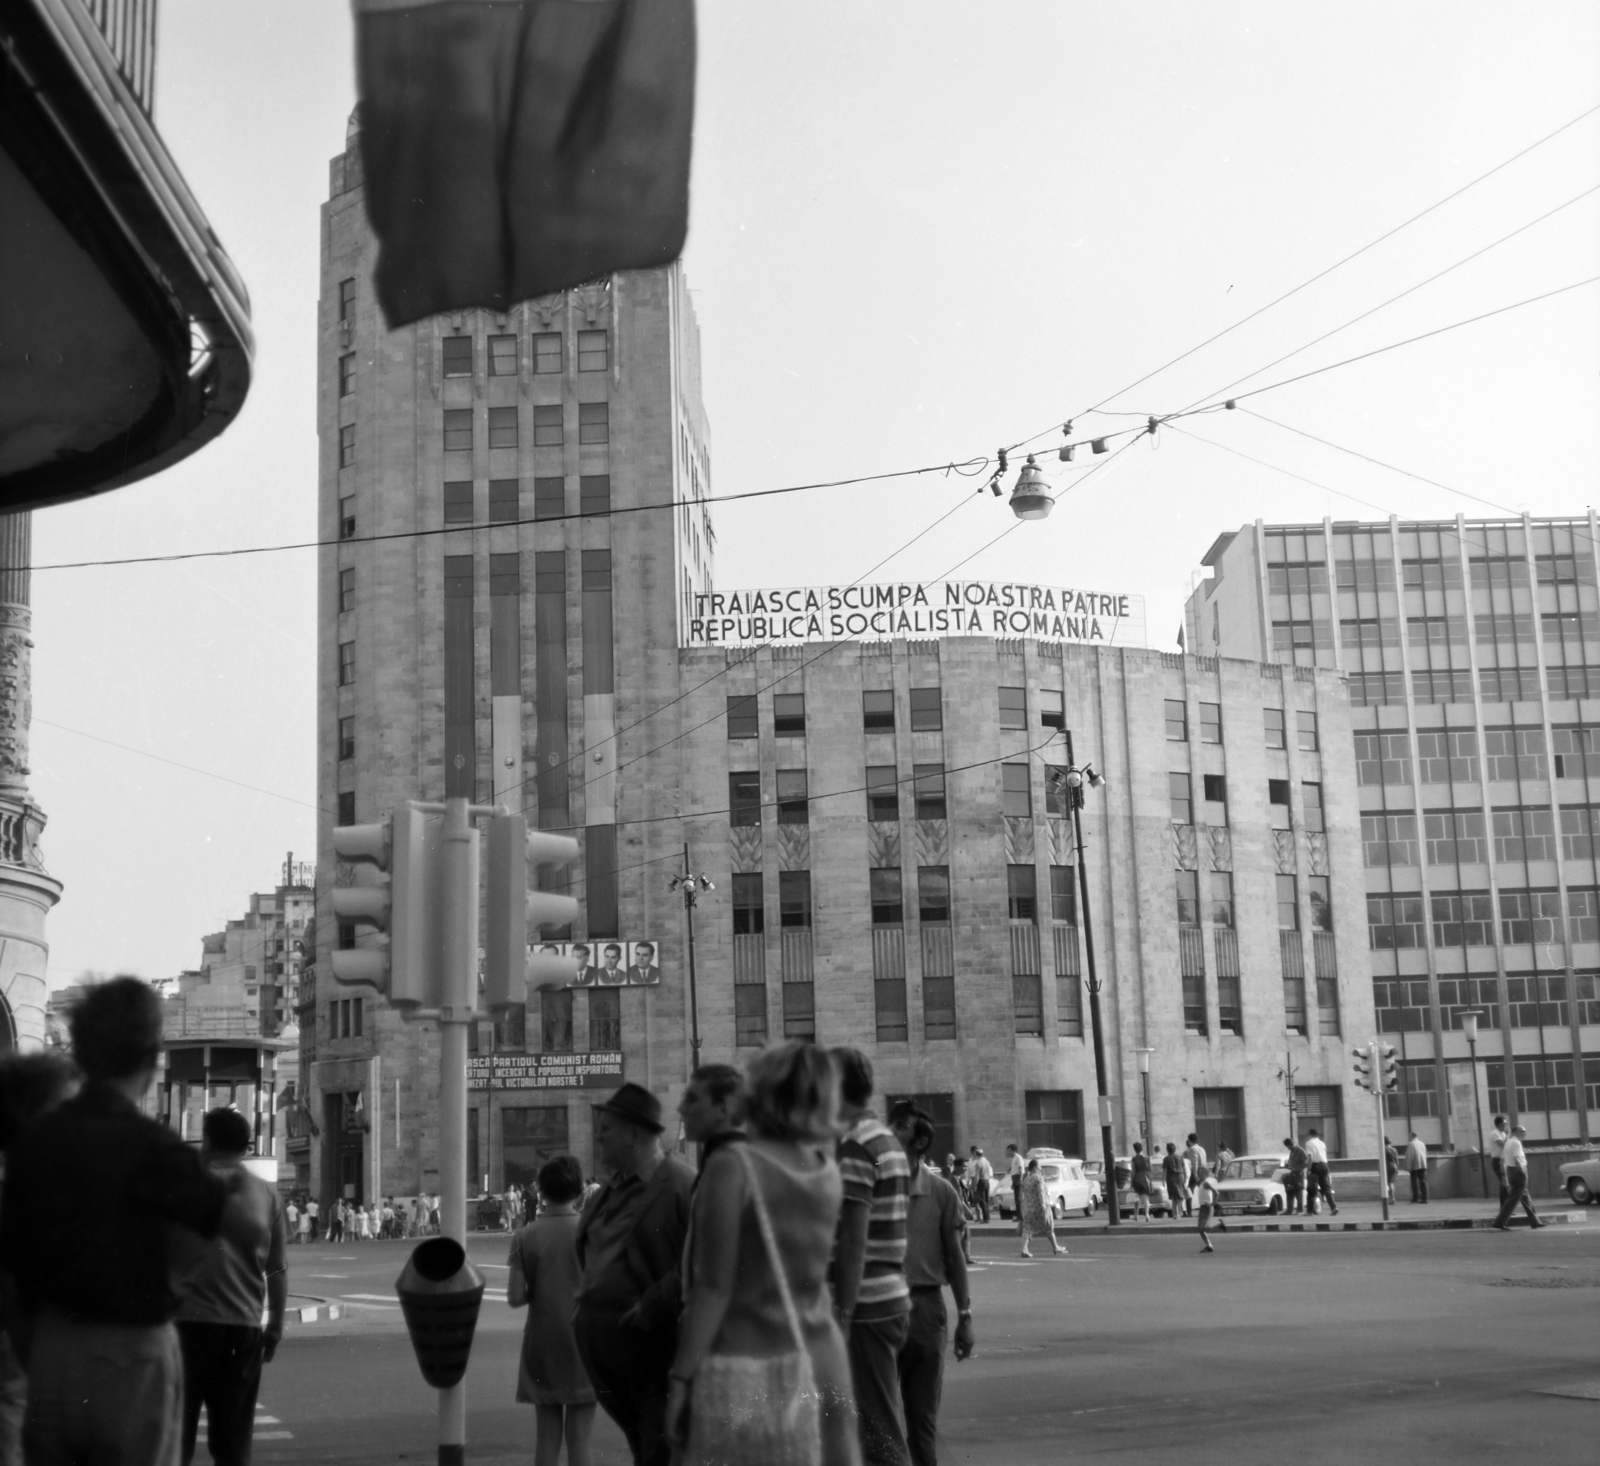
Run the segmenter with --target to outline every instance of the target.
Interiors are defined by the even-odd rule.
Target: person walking
[[[1136,1219],[1141,1216],[1147,1223],[1151,1221],[1150,1198],[1152,1192],[1149,1157],[1144,1152],[1141,1142],[1133,1142],[1131,1164],[1131,1183],[1134,1200],[1134,1214]]]
[[[1304,1148],[1309,1166],[1308,1199],[1312,1210],[1316,1210],[1318,1199],[1325,1199],[1331,1215],[1338,1215],[1338,1209],[1331,1184],[1326,1146],[1316,1129],[1310,1129]]]
[[[1503,1159],[1507,1192],[1494,1223],[1496,1229],[1509,1230],[1509,1220],[1519,1203],[1525,1209],[1531,1228],[1538,1229],[1543,1225],[1527,1193],[1528,1177],[1524,1142],[1527,1129],[1519,1124],[1512,1127],[1504,1146]]]
[[[299,1223],[302,1213],[293,1196],[291,1196],[286,1207],[286,1216],[289,1241],[296,1243],[300,1242]]]
[[[1428,1155],[1426,1146],[1414,1130],[1411,1133],[1405,1156],[1405,1164],[1411,1178],[1411,1204],[1427,1204],[1429,1199],[1428,1190]]]
[[[5,1294],[17,1302],[10,1324],[30,1381],[23,1447],[30,1463],[114,1462],[121,1466],[173,1466],[179,1455],[182,1421],[182,1369],[167,1248],[170,1227],[182,1227],[207,1239],[221,1235],[245,1252],[268,1242],[259,1214],[241,1194],[243,1175],[218,1176],[201,1162],[198,1151],[139,1109],[155,1075],[162,1045],[163,1005],[154,990],[136,978],[118,977],[92,987],[71,1014],[73,1055],[86,1080],[80,1092],[26,1127],[7,1155],[7,1193],[0,1215],[0,1262]]]
[[[1503,1205],[1509,1191],[1504,1162],[1504,1149],[1510,1137],[1505,1114],[1496,1114],[1492,1121],[1493,1130],[1487,1146],[1491,1164],[1497,1179],[1499,1198]]]
[[[905,1151],[911,1170],[907,1231],[906,1277],[911,1299],[910,1326],[897,1360],[911,1466],[937,1466],[936,1438],[948,1334],[948,1321],[942,1290],[949,1285],[957,1310],[954,1352],[959,1362],[970,1356],[974,1342],[966,1257],[962,1242],[965,1231],[959,1195],[923,1162],[933,1142],[932,1118],[908,1101],[900,1101],[890,1110],[889,1125]]]
[[[869,1107],[874,1088],[871,1062],[855,1048],[833,1048],[830,1055],[839,1079],[840,1121],[847,1127],[836,1152],[843,1186],[834,1277],[835,1304],[848,1346],[863,1457],[868,1466],[905,1466],[908,1458],[896,1360],[909,1328],[910,1300],[904,1272],[910,1169],[900,1144]]]
[[[1022,1179],[1020,1213],[1022,1220],[1022,1239],[1021,1256],[1028,1258],[1032,1256],[1029,1244],[1034,1235],[1046,1235],[1051,1243],[1053,1255],[1065,1255],[1066,1249],[1060,1246],[1055,1235],[1053,1214],[1046,1194],[1038,1160],[1029,1159]]]
[[[342,1244],[344,1233],[344,1210],[342,1202],[336,1201],[329,1211],[329,1242],[335,1244]]]
[[[307,1206],[300,1210],[297,1221],[299,1242],[302,1246],[308,1244],[311,1234],[311,1216]]]
[[[1187,1137],[1185,1149],[1182,1153],[1186,1174],[1185,1178],[1187,1186],[1190,1190],[1197,1189],[1201,1170],[1208,1166],[1208,1158],[1195,1133],[1190,1133]],[[1188,1213],[1192,1214],[1195,1202],[1186,1195]]]
[[[177,1234],[172,1242],[179,1303],[176,1320],[183,1361],[184,1403],[181,1452],[184,1466],[193,1460],[202,1408],[207,1418],[209,1454],[217,1466],[248,1466],[252,1451],[256,1406],[263,1366],[271,1362],[282,1336],[287,1295],[284,1219],[271,1186],[246,1171],[243,1162],[251,1142],[250,1125],[238,1111],[226,1107],[211,1110],[203,1117],[200,1159],[220,1178],[238,1177],[238,1190],[268,1234],[263,1245],[245,1250],[220,1237],[207,1245],[191,1234]]]
[[[1021,1200],[1022,1180],[1025,1169],[1024,1161],[1015,1144],[1008,1143],[1006,1149],[1008,1160],[1008,1179],[1012,1194],[1015,1216],[1017,1217],[1019,1233],[1023,1235],[1021,1224]]]
[[[1386,1138],[1384,1142],[1384,1155],[1383,1160],[1385,1183],[1385,1198],[1391,1205],[1396,1202],[1395,1183],[1400,1165],[1400,1155],[1392,1141]]]
[[[1185,1163],[1177,1151],[1174,1143],[1167,1142],[1166,1152],[1162,1160],[1163,1176],[1169,1198],[1169,1215],[1173,1218],[1188,1215],[1189,1210]]]
[[[1211,1253],[1215,1251],[1208,1234],[1210,1223],[1218,1201],[1218,1191],[1213,1174],[1203,1161],[1197,1170],[1195,1192],[1197,1204],[1197,1227],[1201,1240],[1203,1253]]]
[[[370,1240],[371,1235],[368,1211],[364,1206],[358,1205],[354,1208],[355,1230],[355,1237],[358,1242]]]
[[[583,1209],[575,1244],[583,1272],[577,1295],[575,1330],[579,1352],[599,1403],[622,1429],[636,1466],[667,1466],[672,1452],[665,1430],[669,1370],[677,1344],[677,1273],[687,1231],[693,1174],[682,1161],[661,1151],[661,1102],[651,1091],[628,1081],[595,1110],[595,1148],[611,1178]]]
[[[714,1146],[701,1171],[684,1274],[686,1300],[668,1396],[667,1428],[685,1466],[712,1466],[807,1458],[824,1466],[859,1466],[861,1456],[847,1344],[830,1304],[827,1276],[845,1184],[832,1152],[839,1121],[838,1075],[826,1050],[799,1040],[770,1046],[748,1064],[742,1107],[749,1141]],[[776,1375],[787,1391],[776,1395],[759,1383]]]
[[[975,1145],[970,1148],[969,1173],[971,1177],[972,1192],[971,1203],[977,1212],[980,1220],[986,1224],[989,1220],[991,1190],[994,1174],[993,1166],[979,1147]]]
[[[1288,1215],[1304,1214],[1309,1163],[1304,1147],[1290,1137],[1282,1141],[1286,1152],[1286,1173],[1284,1181]]]
[[[579,1218],[576,1204],[583,1192],[582,1168],[572,1155],[558,1155],[543,1163],[536,1177],[543,1208],[513,1235],[508,1262],[507,1304],[513,1309],[529,1307],[519,1359],[516,1401],[536,1406],[535,1466],[558,1466],[564,1441],[569,1466],[591,1466],[590,1441],[597,1396],[580,1359],[572,1320],[581,1273],[576,1246]]]
[[[320,1205],[314,1196],[307,1200],[305,1210],[309,1219],[309,1240],[314,1241],[320,1240]]]

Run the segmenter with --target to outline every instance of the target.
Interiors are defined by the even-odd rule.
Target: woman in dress
[[[371,1234],[368,1211],[365,1207],[357,1206],[355,1210],[356,1226],[356,1240],[361,1241],[370,1240]]]
[[[1131,1181],[1134,1200],[1134,1214],[1137,1219],[1140,1215],[1147,1222],[1151,1221],[1150,1204],[1151,1186],[1149,1157],[1145,1154],[1141,1143],[1134,1142],[1131,1163]]]
[[[536,1405],[535,1466],[556,1466],[565,1439],[569,1466],[589,1466],[596,1396],[579,1356],[572,1322],[581,1270],[575,1248],[580,1215],[576,1203],[584,1192],[581,1168],[575,1157],[560,1154],[544,1164],[536,1177],[542,1204],[538,1215],[514,1234],[510,1250],[507,1301],[512,1308],[529,1306],[519,1365],[516,1401]]]
[[[1034,1235],[1048,1235],[1054,1254],[1063,1254],[1066,1250],[1057,1243],[1054,1228],[1054,1219],[1045,1194],[1043,1180],[1037,1159],[1030,1159],[1025,1169],[1021,1187],[1022,1244],[1021,1257],[1032,1257],[1029,1244]]]
[[[833,1156],[838,1104],[836,1071],[825,1049],[793,1040],[767,1049],[747,1066],[746,1115],[749,1143],[724,1145],[706,1163],[696,1195],[686,1253],[685,1305],[677,1354],[671,1371],[666,1427],[686,1466],[747,1466],[729,1453],[737,1425],[746,1425],[759,1434],[763,1422],[776,1420],[789,1400],[739,1398],[727,1389],[735,1362],[747,1368],[797,1352],[797,1329],[819,1408],[821,1466],[857,1466],[861,1460],[846,1344],[833,1315],[826,1277],[842,1200],[842,1183]],[[773,1252],[781,1261],[781,1275],[773,1268]]]

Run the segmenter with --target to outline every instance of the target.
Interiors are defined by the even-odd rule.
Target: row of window
[[[565,404],[533,405],[532,414],[533,446],[538,447],[562,447],[565,442]],[[446,452],[472,452],[474,445],[476,412],[473,408],[443,409],[443,447]],[[490,449],[516,449],[520,442],[520,414],[517,406],[487,408],[487,442]],[[578,403],[578,442],[583,445],[609,443],[609,402]]]
[[[488,480],[487,510],[489,523],[513,523],[522,521],[521,480],[513,478]],[[540,476],[533,479],[533,519],[537,521],[561,519],[567,517],[567,480],[561,476]],[[442,500],[443,525],[473,525],[476,515],[474,486],[472,480],[454,480],[444,482]],[[610,474],[586,474],[579,477],[578,515],[583,516],[603,516],[609,514],[612,506]]]
[[[1543,727],[1485,727],[1481,756],[1476,729],[1421,729],[1416,732],[1415,771],[1417,781],[1426,784],[1497,782],[1550,778],[1552,766],[1556,778],[1577,778],[1600,773],[1600,728],[1570,725],[1552,727],[1548,755]],[[1354,734],[1358,785],[1412,785],[1413,759],[1410,735],[1404,731]]]
[[[1167,699],[1164,704],[1167,741],[1189,742],[1187,703],[1178,699]],[[1201,702],[1199,706],[1199,741],[1204,744],[1222,744],[1222,712],[1220,704]],[[1279,708],[1263,708],[1263,723],[1266,748],[1282,750],[1287,747],[1286,710]],[[1298,749],[1314,753],[1318,748],[1317,715],[1314,710],[1296,710],[1295,715],[1295,729]]]
[[[909,690],[909,728],[914,732],[937,732],[942,730],[942,692],[940,687],[914,687]],[[760,736],[759,696],[737,695],[726,698],[726,731],[729,740],[754,739]],[[862,727],[865,732],[895,732],[897,716],[895,694],[890,688],[862,692]],[[775,693],[773,699],[774,737],[804,737],[806,729],[806,709],[804,693]],[[1002,686],[998,691],[999,728],[1024,731],[1028,728],[1026,688]],[[1065,729],[1063,693],[1053,690],[1040,691],[1040,726],[1057,730]]]
[[[736,872],[731,879],[732,932],[736,936],[760,935],[766,931],[765,879],[762,873]],[[904,925],[905,905],[902,871],[898,868],[879,868],[868,871],[871,926],[878,928]],[[925,926],[949,924],[952,919],[950,871],[947,866],[918,866],[916,880],[918,922]],[[778,908],[780,930],[809,929],[812,925],[811,873],[806,870],[779,871]],[[1037,925],[1039,914],[1036,868],[1030,864],[1007,866],[1007,908],[1009,921]],[[1051,866],[1049,877],[1050,920],[1075,926],[1077,902],[1073,867]]]
[[[1416,867],[1424,854],[1428,865],[1488,863],[1491,847],[1496,862],[1555,860],[1558,854],[1568,860],[1593,859],[1600,850],[1600,807],[1587,805],[1550,808],[1497,808],[1487,815],[1480,809],[1452,809],[1362,815],[1361,830],[1366,867]]]
[[[1573,973],[1570,997],[1567,973],[1507,974],[1506,996],[1511,1028],[1568,1027],[1574,1014],[1580,1025],[1600,1025],[1600,972]],[[1432,1008],[1426,979],[1394,979],[1374,982],[1374,1004],[1380,1032],[1432,1032]],[[1500,1028],[1500,980],[1498,975],[1445,978],[1439,980],[1439,1002],[1442,1028],[1459,1032],[1464,1014],[1478,1012],[1480,1027]]]
[[[1171,821],[1179,826],[1196,823],[1191,775],[1188,771],[1169,772],[1169,800]],[[1219,827],[1227,826],[1227,780],[1221,773],[1200,775],[1206,824]],[[1320,832],[1325,830],[1322,784],[1316,781],[1305,781],[1301,784],[1303,825],[1307,831]],[[1290,788],[1288,779],[1268,779],[1268,808],[1290,809]]]
[[[442,338],[442,371],[445,378],[472,377],[476,370],[476,345],[472,335],[457,334]],[[559,374],[565,370],[564,337],[558,332],[536,333],[531,336],[528,359],[535,374]],[[609,333],[604,329],[578,330],[576,340],[576,364],[578,372],[603,372],[609,369]],[[516,376],[519,370],[520,345],[517,334],[504,333],[488,335],[486,355],[488,376]]]
[[[1573,1058],[1533,1058],[1513,1060],[1512,1082],[1518,1114],[1575,1112],[1581,1103],[1592,1114],[1600,1114],[1600,1056],[1588,1055],[1582,1059],[1581,1084],[1577,1063]],[[1430,1059],[1406,1063],[1399,1067],[1403,1082],[1399,1091],[1384,1096],[1386,1117],[1410,1122],[1420,1116],[1438,1116],[1447,1111],[1448,1099],[1440,1100],[1437,1069]],[[1489,1112],[1509,1110],[1505,1061],[1488,1060],[1484,1063]]]
[[[1479,688],[1483,702],[1540,702],[1546,688],[1552,700],[1600,698],[1600,665],[1548,666],[1542,686],[1537,668],[1529,666],[1480,669]],[[1458,668],[1452,671],[1437,670],[1412,673],[1414,703],[1471,702],[1472,696],[1471,673]],[[1348,678],[1351,706],[1403,705],[1406,701],[1404,672],[1351,673]]]
[[[1486,891],[1435,893],[1428,898],[1431,922],[1424,918],[1425,898],[1420,894],[1367,896],[1369,945],[1373,950],[1408,950],[1426,947],[1427,928],[1431,925],[1434,947],[1493,947],[1495,934],[1494,896]],[[1600,941],[1600,890],[1593,888],[1568,888],[1565,914],[1558,890],[1506,890],[1499,893],[1500,938],[1504,945],[1562,944],[1569,938],[1574,943]]]

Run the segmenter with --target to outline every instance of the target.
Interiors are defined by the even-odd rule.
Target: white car
[[[1559,1169],[1563,1186],[1574,1204],[1580,1205],[1600,1203],[1600,1159],[1592,1156],[1587,1159],[1561,1165]]]
[[[1274,1215],[1283,1214],[1287,1205],[1287,1191],[1280,1178],[1287,1158],[1279,1153],[1237,1156],[1216,1172],[1218,1214],[1258,1211]]]
[[[1090,1217],[1103,1200],[1099,1184],[1085,1173],[1081,1158],[1066,1157],[1060,1150],[1040,1147],[1030,1151],[1024,1160],[1038,1160],[1047,1202],[1055,1216],[1060,1219],[1075,1211]],[[1002,1217],[1015,1217],[1015,1206],[1009,1176],[997,1177],[991,1189],[991,1204]]]

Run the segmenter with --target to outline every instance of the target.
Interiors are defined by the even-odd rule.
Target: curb
[[[343,1305],[315,1295],[291,1295],[292,1298],[305,1298],[311,1300],[299,1305],[288,1307],[285,1312],[286,1320],[302,1323],[314,1323],[322,1320],[337,1321],[342,1318],[345,1311]]]
[[[1263,1222],[1212,1224],[1210,1231],[1228,1234],[1263,1233],[1394,1232],[1493,1230],[1494,1222],[1490,1217],[1466,1217],[1421,1221],[1320,1222],[1316,1223]],[[1153,1224],[1133,1224],[1065,1227],[1057,1223],[1057,1236],[1173,1236],[1193,1239],[1197,1227]],[[1581,1213],[1556,1213],[1541,1218],[1542,1225],[1582,1225],[1586,1219]],[[1514,1228],[1530,1230],[1526,1218],[1518,1217],[1509,1224]],[[973,1237],[1001,1235],[995,1232],[986,1233],[974,1230]],[[1015,1236],[1015,1228],[1008,1228],[1005,1235]]]

